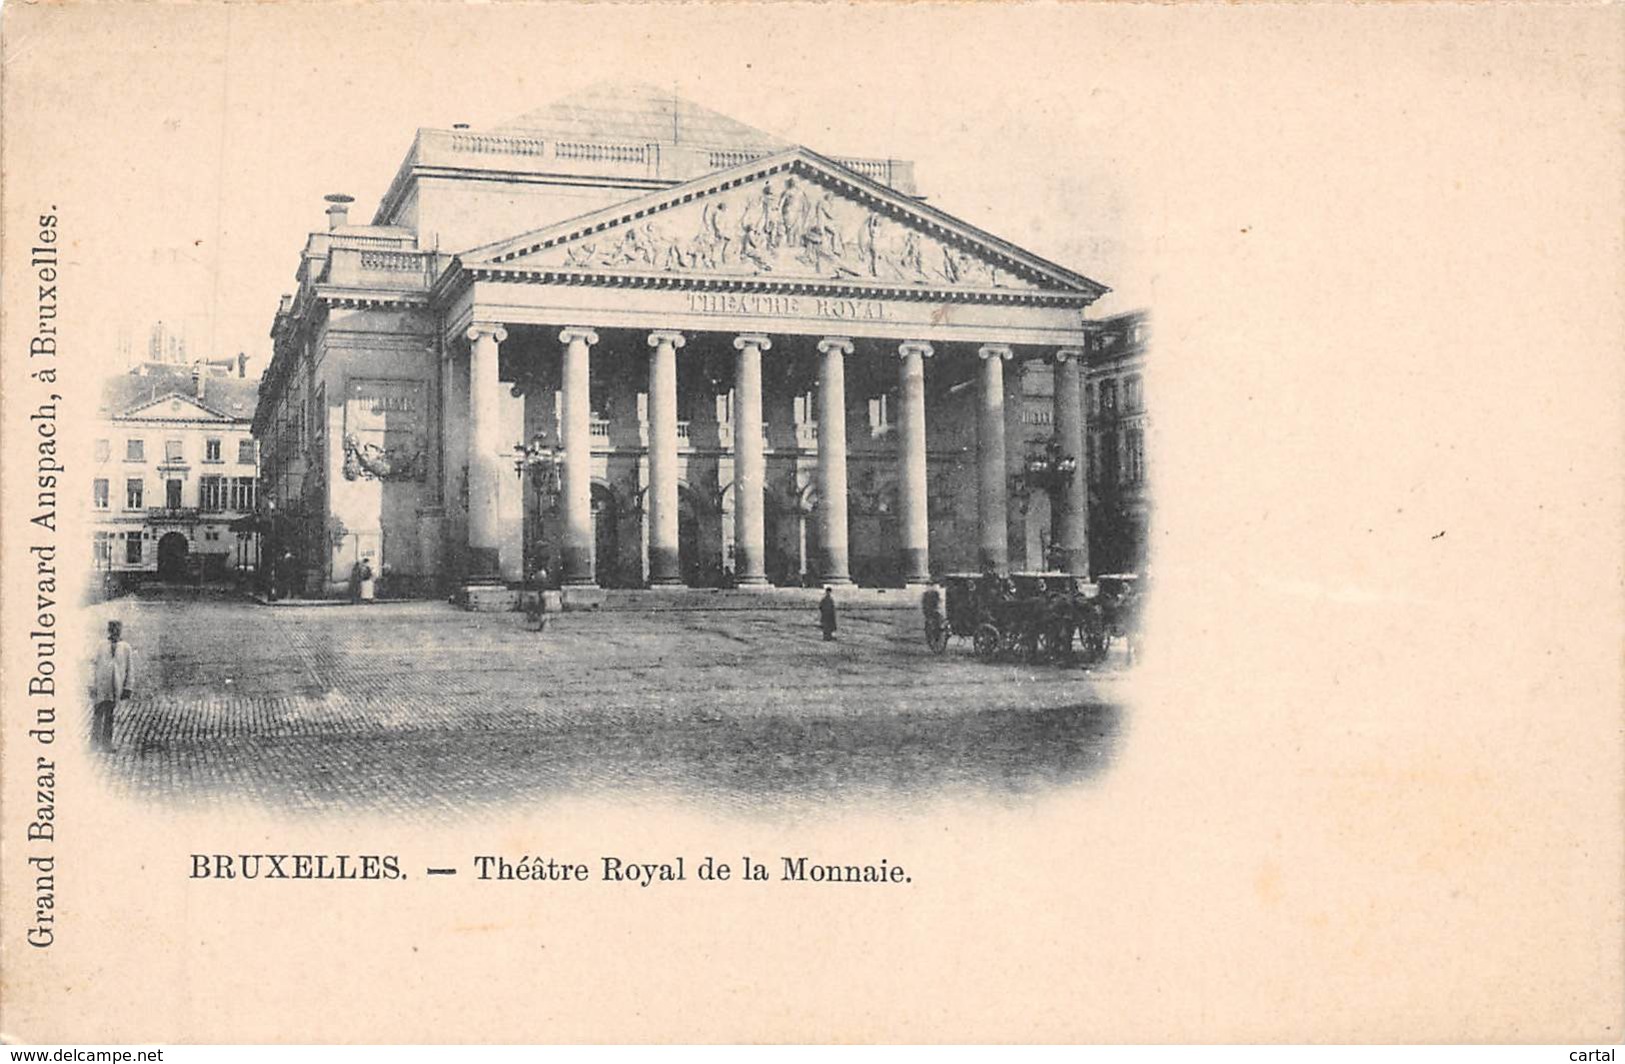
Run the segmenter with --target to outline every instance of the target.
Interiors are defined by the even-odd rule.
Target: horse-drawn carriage
[[[1065,573],[961,574],[947,575],[945,600],[932,588],[922,601],[927,642],[936,653],[945,652],[950,636],[969,638],[978,657],[984,660],[1010,655],[1026,661],[1068,659],[1076,641],[1090,661],[1103,655],[1107,644],[1104,616],[1079,578]]]
[[[1006,576],[990,573],[957,573],[946,576],[943,589],[929,588],[922,600],[927,644],[938,654],[944,653],[951,637],[970,639],[977,657],[986,661],[1005,656],[1027,661],[1070,661],[1077,655],[1086,663],[1103,660],[1113,639],[1123,639],[1131,662],[1138,649],[1139,599],[1136,574],[1108,574],[1090,584],[1073,575],[1061,573],[1016,573]]]

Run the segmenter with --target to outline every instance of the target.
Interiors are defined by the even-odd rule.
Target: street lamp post
[[[1024,459],[1023,471],[1016,476],[1018,490],[1025,494],[1035,490],[1047,492],[1051,499],[1051,543],[1054,543],[1057,509],[1054,504],[1055,494],[1071,483],[1073,475],[1077,468],[1077,456],[1062,453],[1059,441],[1051,439],[1039,450],[1029,452]],[[1044,561],[1046,568],[1052,563],[1047,555]]]
[[[515,444],[513,448],[515,474],[520,479],[522,498],[524,480],[528,474],[536,502],[537,523],[536,534],[537,547],[541,542],[541,522],[548,496],[557,494],[559,490],[559,468],[562,461],[562,453],[558,447],[549,443],[545,432],[537,432],[528,443]],[[534,574],[534,550],[527,544],[522,549],[522,585],[528,612],[539,630],[546,623],[542,600],[543,588],[533,588]]]

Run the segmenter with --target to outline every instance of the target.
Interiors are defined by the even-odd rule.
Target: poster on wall
[[[422,480],[426,472],[427,438],[427,416],[424,384],[420,381],[376,379],[351,379],[347,384],[344,418],[345,479]]]

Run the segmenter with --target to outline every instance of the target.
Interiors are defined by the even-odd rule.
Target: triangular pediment
[[[1107,287],[1047,261],[800,147],[460,255],[465,268],[602,274],[856,284],[866,286],[1070,294],[1093,300]]]
[[[207,405],[205,400],[201,401],[195,397],[177,392],[171,392],[130,408],[118,416],[122,417],[166,421],[231,421],[231,417]]]

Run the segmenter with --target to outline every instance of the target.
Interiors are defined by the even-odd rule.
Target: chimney
[[[194,362],[192,368],[192,376],[195,397],[200,400],[204,399],[206,386],[205,381],[207,375],[201,362]]]
[[[240,352],[237,358],[238,379],[246,379],[246,366],[247,360],[245,352]]]
[[[340,227],[347,224],[348,204],[354,202],[354,197],[340,193],[334,193],[323,197],[329,205],[326,210],[329,224],[329,231],[335,231]]]

